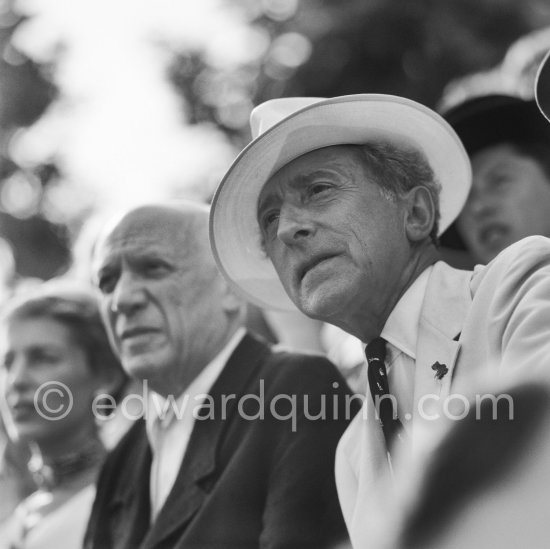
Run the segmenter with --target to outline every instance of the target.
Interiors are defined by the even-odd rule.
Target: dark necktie
[[[403,426],[397,415],[397,404],[395,398],[390,394],[386,368],[385,364],[386,350],[386,342],[382,337],[377,337],[368,344],[365,350],[365,354],[368,362],[368,375],[369,387],[377,415],[382,427],[385,439],[387,451],[391,453],[392,447],[397,440],[403,440],[405,435]]]

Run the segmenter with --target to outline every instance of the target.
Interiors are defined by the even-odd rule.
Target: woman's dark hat
[[[535,100],[528,100],[516,96],[500,94],[489,94],[471,98],[453,107],[442,113],[444,117],[461,139],[467,152],[470,157],[485,148],[503,143],[518,144],[524,145],[532,143],[550,143],[550,123],[542,116]],[[455,249],[465,249],[465,246],[454,224],[441,237],[442,245]],[[550,108],[550,63],[549,63],[547,79],[547,85],[549,90],[547,103]]]
[[[534,99],[528,100],[513,96],[493,94],[471,98],[448,110],[443,115],[459,136],[470,156],[487,147],[502,143],[523,144],[541,142],[546,142],[550,144],[550,126],[541,114]]]

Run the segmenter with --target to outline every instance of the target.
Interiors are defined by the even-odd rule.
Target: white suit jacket
[[[412,440],[413,453],[422,446],[425,434],[438,428],[443,423],[431,420],[442,413],[444,403],[459,394],[471,399],[477,387],[482,387],[482,374],[498,375],[505,374],[508,380],[515,375],[545,376],[545,370],[550,373],[550,239],[542,237],[529,237],[509,247],[486,266],[478,266],[472,271],[455,270],[441,261],[435,264],[429,279],[420,316],[416,354]],[[366,549],[377,546],[374,540],[381,538],[380,528],[385,528],[385,521],[380,519],[379,513],[393,493],[382,429],[375,417],[372,399],[366,397],[362,411],[355,417],[340,441],[336,456],[336,476],[340,501],[354,549]],[[436,362],[446,365],[449,372],[440,380],[436,379],[432,365]]]

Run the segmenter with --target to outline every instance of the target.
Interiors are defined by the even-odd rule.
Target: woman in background
[[[19,505],[8,524],[9,547],[16,549],[78,549],[81,545],[95,493],[95,482],[106,451],[100,438],[93,407],[94,398],[113,389],[120,390],[126,379],[109,346],[93,294],[62,282],[42,284],[31,296],[12,299],[0,320],[0,342],[3,360],[1,371],[2,411],[8,431],[30,446],[32,454],[29,467],[39,488]]]
[[[470,98],[448,110],[444,116],[462,140],[472,164],[472,185],[469,196],[454,226],[442,236],[442,244],[456,230],[462,239],[465,246],[477,262],[486,264],[506,247],[528,236],[539,235],[550,237],[550,130],[550,125],[540,112],[535,101],[502,94],[492,94]]]

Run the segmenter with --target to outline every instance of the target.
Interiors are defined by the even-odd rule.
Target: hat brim
[[[535,96],[538,107],[547,120],[550,121],[550,50],[546,55],[541,63],[537,72],[535,83]]]
[[[448,110],[444,116],[460,138],[470,157],[484,149],[501,143],[524,144],[541,142],[550,144],[550,126],[541,114],[534,100],[527,100],[516,96],[496,94],[489,94],[484,96],[474,97]]]
[[[293,160],[309,152],[329,146],[383,141],[421,151],[433,169],[437,181],[441,184],[439,233],[443,232],[458,215],[468,195],[471,178],[470,163],[465,150],[453,129],[435,112],[413,101],[395,96],[375,94],[361,94],[323,100],[299,110],[273,126],[250,143],[235,160],[218,187],[213,200],[210,219],[210,235],[213,253],[221,271],[240,295],[259,306],[288,311],[296,309],[284,289],[271,262],[262,249],[260,232],[257,220],[257,203],[260,192],[267,180],[279,169]]]

